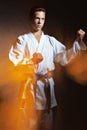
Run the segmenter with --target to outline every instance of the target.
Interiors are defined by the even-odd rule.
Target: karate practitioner
[[[53,72],[55,69],[55,62],[57,62],[64,66],[68,63],[78,54],[80,50],[85,50],[86,47],[83,41],[83,36],[84,38],[85,33],[82,29],[78,30],[77,34],[78,34],[76,41],[74,42],[72,48],[66,51],[66,47],[60,42],[55,38],[46,34],[42,31],[45,22],[46,14],[46,10],[43,8],[39,7],[35,7],[31,9],[30,13],[31,29],[29,33],[27,34],[22,35],[18,37],[16,42],[12,45],[10,50],[9,53],[9,57],[10,61],[14,64],[15,67],[22,65],[26,66],[26,70],[27,76],[22,85],[26,88],[23,93],[22,98],[25,102],[23,110],[24,112],[24,119],[25,123],[23,125],[22,129],[25,130],[52,130],[53,122],[53,109],[57,106],[57,102],[55,96],[54,84],[55,85],[53,78]],[[32,66],[32,70],[33,76],[30,76],[29,71],[30,73],[30,71],[28,67]]]

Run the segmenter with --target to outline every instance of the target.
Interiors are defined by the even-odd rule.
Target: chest
[[[49,57],[53,57],[53,48],[49,40],[50,39],[45,38],[41,40],[39,44],[35,39],[29,39],[28,43],[27,41],[28,50],[31,56],[36,52],[38,52],[42,54],[45,58]]]

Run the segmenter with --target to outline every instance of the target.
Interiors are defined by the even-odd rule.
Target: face
[[[45,12],[41,11],[36,11],[34,17],[34,19],[32,23],[32,27],[34,31],[38,31],[42,30],[43,27],[45,22]]]

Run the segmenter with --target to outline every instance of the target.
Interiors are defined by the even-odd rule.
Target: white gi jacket
[[[39,43],[39,45],[36,39],[32,33],[30,31],[30,33],[19,36],[17,41],[14,46],[13,44],[12,46],[9,53],[9,58],[12,63],[16,66],[19,64],[26,64],[29,59],[31,59],[33,54],[36,52],[37,52],[41,53],[43,57],[43,61],[38,64],[38,67],[35,73],[43,75],[47,73],[49,68],[50,71],[54,70],[55,68],[54,62],[58,62],[62,65],[64,65],[68,63],[77,53],[81,48],[80,47],[77,41],[75,41],[72,48],[67,51],[66,52],[66,47],[61,43],[53,37],[48,35],[45,35],[43,32]],[[42,81],[38,80],[37,82],[36,95],[36,108],[39,110],[44,110],[46,107],[46,99],[44,91],[44,83]],[[55,98],[54,87],[54,83],[53,78],[49,78],[51,93],[51,108],[55,107],[57,104],[57,102]]]

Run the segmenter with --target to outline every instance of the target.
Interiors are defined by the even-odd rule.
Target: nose
[[[41,19],[39,19],[38,23],[40,24],[41,23]]]

